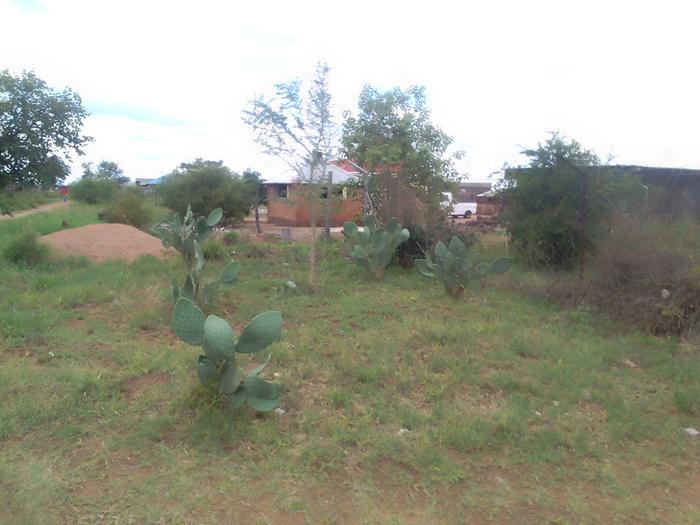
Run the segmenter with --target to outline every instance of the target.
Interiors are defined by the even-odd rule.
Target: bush
[[[81,178],[80,180],[70,185],[70,197],[78,201],[90,204],[106,203],[114,200],[118,193],[119,187],[116,183],[105,180],[99,180],[88,178]]]
[[[522,152],[530,159],[527,167],[506,170],[501,189],[505,207],[501,217],[507,226],[512,239],[512,246],[530,266],[560,269],[571,268],[583,256],[590,254],[607,234],[612,213],[641,204],[644,197],[643,187],[638,179],[608,173],[595,154],[585,149],[575,140],[568,141],[554,133],[550,139],[536,149]]]
[[[213,210],[220,207],[223,211],[226,219],[234,221],[240,221],[249,213],[254,201],[255,187],[250,184],[234,173],[220,161],[206,161],[198,159],[193,163],[185,163],[164,178],[158,189],[164,205],[183,216],[189,204],[195,216],[207,215]]]
[[[691,220],[656,220],[652,222],[626,216],[615,220],[613,231],[609,239],[602,243],[591,267],[582,279],[574,278],[561,279],[547,291],[548,295],[566,306],[591,305],[613,318],[639,327],[655,334],[683,334],[693,329],[700,319],[700,225]]]
[[[235,244],[239,239],[239,234],[235,231],[228,231],[223,234],[223,240],[224,244],[229,245]]]
[[[141,188],[131,187],[120,191],[118,198],[103,211],[100,216],[101,220],[112,223],[119,223],[128,224],[135,227],[142,227],[147,225],[152,221],[153,215],[153,211],[148,205]]]
[[[3,257],[11,263],[23,266],[34,266],[45,261],[48,257],[49,252],[48,247],[38,242],[36,234],[32,232],[27,232],[10,242],[5,248],[3,252]]]
[[[206,260],[219,260],[224,258],[226,254],[224,247],[220,243],[212,239],[210,239],[203,242],[201,246],[203,255]]]
[[[398,247],[396,256],[398,265],[404,268],[412,268],[416,259],[424,258],[426,254],[432,250],[437,243],[441,241],[446,245],[453,236],[457,236],[464,244],[468,249],[477,243],[477,237],[474,232],[461,230],[455,225],[447,221],[443,221],[430,228],[423,226],[412,225],[406,226],[410,233],[409,239]]]

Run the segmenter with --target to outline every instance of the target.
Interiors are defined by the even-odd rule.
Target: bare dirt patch
[[[64,230],[40,237],[41,241],[46,243],[56,252],[65,256],[85,256],[97,262],[101,262],[111,259],[122,259],[130,262],[143,255],[151,255],[158,258],[166,258],[175,252],[170,249],[164,249],[160,240],[131,226],[120,224],[93,224],[86,226]]]
[[[129,403],[138,397],[142,390],[147,389],[155,385],[166,384],[171,380],[171,376],[169,374],[161,373],[151,373],[149,374],[132,378],[123,382],[122,387],[124,397]]]

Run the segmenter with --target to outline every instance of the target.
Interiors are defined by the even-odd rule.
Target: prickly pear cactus
[[[207,217],[194,217],[189,205],[185,216],[182,220],[178,213],[174,214],[171,222],[155,226],[151,232],[160,238],[165,248],[172,247],[181,253],[189,269],[188,273],[181,286],[173,278],[171,288],[173,301],[176,303],[179,297],[185,297],[196,303],[200,301],[202,294],[204,302],[210,304],[215,298],[219,291],[227,290],[235,285],[241,264],[234,261],[229,262],[217,279],[205,285],[201,284],[201,275],[203,271],[205,261],[200,244],[211,234],[215,225],[219,223],[223,216],[221,208],[214,209]]]
[[[360,267],[365,269],[378,279],[382,279],[386,268],[391,262],[397,247],[408,239],[410,235],[408,229],[402,227],[397,218],[392,218],[387,222],[386,227],[380,228],[374,220],[370,219],[365,220],[364,230],[360,230],[354,222],[349,221],[344,223],[343,234],[348,244],[352,247],[351,260]]]
[[[511,267],[512,259],[508,258],[500,258],[491,263],[479,262],[473,255],[469,253],[461,239],[454,235],[447,246],[441,240],[436,246],[434,252],[434,260],[427,253],[425,259],[417,259],[414,264],[418,272],[425,277],[432,278],[442,281],[448,293],[455,298],[460,298],[463,294],[465,287],[470,281],[483,278],[490,274],[500,274],[506,272]]]
[[[281,337],[282,325],[283,321],[280,312],[272,311],[262,313],[255,317],[246,325],[241,334],[237,337],[229,324],[223,319],[214,315],[205,316],[201,309],[189,299],[182,296],[178,298],[173,314],[172,325],[175,332],[186,344],[203,347],[203,354],[198,357],[197,366],[199,379],[205,386],[217,389],[220,395],[224,396],[229,406],[236,408],[245,404],[259,412],[267,412],[277,408],[279,401],[279,395],[282,387],[281,383],[269,382],[259,376],[270,360],[270,356],[261,364],[246,374],[235,358],[237,353],[252,354],[261,352]]]

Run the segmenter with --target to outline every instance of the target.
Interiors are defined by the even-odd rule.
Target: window
[[[277,197],[280,199],[288,199],[288,195],[289,185],[280,184],[278,185],[277,186]]]

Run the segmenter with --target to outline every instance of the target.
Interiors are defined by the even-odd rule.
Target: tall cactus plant
[[[198,375],[201,383],[208,387],[215,388],[224,397],[231,408],[237,408],[245,404],[259,412],[267,412],[277,408],[279,401],[279,394],[282,387],[280,383],[269,382],[259,376],[269,361],[270,357],[247,374],[236,360],[236,354],[254,354],[262,351],[280,338],[283,320],[279,311],[269,311],[258,315],[251,320],[237,338],[228,322],[215,315],[205,316],[201,309],[188,298],[181,297],[177,300],[172,319],[172,325],[175,332],[181,340],[190,345],[202,347],[203,353],[197,359]]]
[[[219,223],[223,216],[221,208],[214,209],[207,217],[202,216],[195,218],[189,205],[185,216],[181,219],[178,213],[173,214],[172,221],[153,227],[152,232],[161,239],[163,245],[167,248],[171,247],[180,252],[189,269],[188,273],[181,286],[174,278],[171,285],[173,302],[177,302],[179,297],[185,297],[194,302],[198,302],[203,294],[205,302],[211,303],[219,291],[229,289],[236,283],[238,273],[240,269],[240,263],[233,261],[228,263],[218,278],[206,285],[202,285],[201,278],[205,260],[200,244],[211,234],[215,225]]]
[[[436,246],[434,251],[435,261],[431,259],[430,254],[426,254],[426,259],[417,259],[414,264],[418,272],[425,277],[437,279],[442,281],[448,293],[454,298],[461,298],[465,288],[470,281],[484,278],[490,274],[500,274],[506,272],[511,267],[512,259],[508,258],[500,258],[490,263],[478,261],[475,256],[469,253],[461,239],[454,235],[447,246],[441,240]]]
[[[390,263],[398,246],[408,240],[410,234],[407,228],[402,228],[400,223],[395,217],[387,222],[386,227],[380,228],[373,219],[366,219],[363,230],[359,229],[356,223],[349,221],[344,223],[343,235],[352,248],[351,259],[355,264],[367,270],[377,279],[382,279],[386,268]]]

